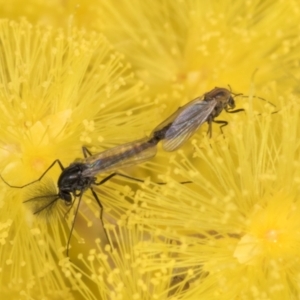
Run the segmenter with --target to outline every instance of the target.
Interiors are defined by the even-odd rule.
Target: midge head
[[[235,106],[234,96],[238,96],[243,94],[236,94],[232,93],[229,89],[223,88],[215,87],[214,89],[204,94],[203,102],[214,102],[214,106],[209,115],[208,115],[206,120],[209,126],[208,130],[208,134],[212,137],[212,122],[220,124],[220,129],[223,135],[222,127],[226,126],[228,123],[227,121],[219,120],[215,120],[215,118],[219,116],[222,111],[224,110],[228,113],[235,113],[240,112],[245,110],[243,109],[238,109],[234,110]]]
[[[83,177],[82,172],[87,169],[86,165],[79,163],[73,163],[63,170],[59,177],[57,184],[58,190],[58,195],[57,195],[60,199],[64,200],[66,205],[71,205],[74,199],[72,198],[80,197],[83,193],[86,190],[94,183],[96,182],[96,177]]]
[[[222,109],[234,109],[235,107],[235,102],[234,97],[242,95],[244,95],[240,93],[238,94],[233,93],[229,90],[225,88],[215,87],[214,89],[204,94],[203,102],[204,101],[210,101],[214,100],[215,101],[220,105],[221,105]]]
[[[225,88],[216,87],[212,90],[204,94],[203,99],[203,101],[208,101],[208,102],[213,100],[220,104],[223,104],[223,108],[226,110],[227,109],[234,109],[235,107],[235,102],[234,97],[241,96],[242,98],[246,98],[250,97],[241,93],[233,93],[229,85],[229,89]],[[263,101],[274,107],[277,107],[274,104],[261,97],[259,97],[255,95],[251,96],[253,97]]]
[[[63,169],[58,179],[56,188],[45,187],[44,185],[37,186],[34,190],[34,196],[28,199],[23,203],[30,203],[33,208],[33,214],[39,214],[43,212],[47,214],[51,213],[52,209],[56,206],[58,200],[62,200],[66,206],[72,206],[76,198],[79,198],[79,202],[80,201],[82,194],[96,181],[96,177],[83,177],[82,173],[86,168],[85,164],[79,163],[72,163],[71,165]],[[47,172],[50,171],[48,167]],[[35,181],[30,183],[31,184],[37,181]],[[50,185],[49,181],[47,185]],[[61,164],[58,162],[59,166]],[[51,167],[54,165],[52,163]],[[21,187],[29,185],[29,184],[26,185]]]

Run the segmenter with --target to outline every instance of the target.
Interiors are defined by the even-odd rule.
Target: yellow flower
[[[120,144],[144,135],[143,129],[150,130],[152,115],[150,105],[142,90],[142,83],[135,79],[129,64],[124,61],[122,55],[114,50],[103,35],[96,33],[91,33],[71,27],[66,30],[56,30],[39,26],[33,26],[26,22],[17,23],[6,20],[0,20],[0,104],[1,110],[0,129],[1,176],[11,185],[20,186],[39,178],[55,159],[59,159],[65,167],[77,158],[82,157],[81,145],[88,146],[92,152],[103,150],[115,144]],[[65,246],[68,240],[69,231],[64,215],[68,211],[62,200],[58,200],[51,213],[46,209],[40,213],[41,217],[32,214],[40,204],[33,202],[22,203],[37,194],[57,194],[56,182],[61,170],[56,164],[42,181],[22,189],[10,188],[1,181],[1,233],[1,295],[9,295],[10,299],[17,298],[21,295],[25,297],[60,299],[82,293],[81,285],[86,286],[85,282],[79,280],[83,272],[80,268],[68,278],[69,271],[58,266],[66,260]],[[73,258],[79,251],[88,252],[96,237],[93,234],[99,237],[99,228],[88,228],[93,222],[100,227],[99,218],[99,209],[95,200],[90,199],[81,205],[80,214],[75,225],[76,237],[86,238],[86,247],[78,245],[77,241],[71,242]],[[115,182],[111,187],[104,187],[102,201],[126,189]],[[126,206],[126,202],[119,196],[121,203],[111,205]],[[71,286],[79,290],[75,293],[69,290]],[[104,205],[107,209],[105,213],[109,211],[109,206]],[[150,123],[144,123],[145,118]]]
[[[87,257],[80,255],[79,257],[91,278],[95,282],[101,299],[162,299],[166,298],[169,292],[170,278],[172,275],[174,258],[169,257],[168,247],[168,243],[162,243],[159,239],[148,234],[142,227],[138,227],[137,231],[135,227],[129,229],[125,222],[119,222],[118,226],[112,230],[111,235],[116,241],[114,251],[106,251],[109,249],[104,249],[98,245],[97,249],[92,249]],[[145,250],[154,247],[151,255],[145,255]],[[154,250],[156,242],[160,246],[156,248],[157,252]],[[141,243],[141,249],[136,247]]]
[[[105,212],[115,249],[111,253],[108,248],[91,249],[102,225],[94,212],[98,208],[94,200],[87,194],[81,204],[74,235],[87,243],[79,245],[73,237],[70,262],[63,251],[69,233],[61,216],[43,222],[31,215],[23,202],[34,189],[13,190],[2,184],[1,244],[3,295],[30,297],[105,299],[123,298],[150,299],[299,299],[298,213],[299,173],[299,99],[296,93],[299,74],[298,2],[288,1],[195,1],[95,1],[85,4],[62,1],[47,3],[33,0],[31,6],[11,5],[6,1],[1,10],[2,16],[13,18],[24,16],[34,22],[66,28],[58,31],[35,26],[3,22],[0,30],[1,50],[1,136],[1,173],[8,182],[15,185],[25,184],[36,178],[58,157],[66,166],[80,155],[81,144],[94,145],[93,152],[103,150],[96,145],[114,146],[142,135],[180,106],[216,86],[231,86],[234,92],[250,93],[250,100],[240,100],[247,114],[230,115],[230,122],[222,136],[214,126],[212,141],[199,131],[194,139],[175,155],[159,152],[158,159],[147,165],[144,172],[163,173],[159,180],[168,182],[167,186],[142,185],[142,191],[134,191],[114,181],[100,190]],[[101,34],[88,32],[90,28],[103,31],[107,38],[130,62],[135,73],[149,88],[147,93],[141,92],[121,54],[114,51]],[[261,96],[277,105],[279,113],[270,115],[269,105],[259,105],[253,94]],[[55,186],[45,179],[36,189],[54,191]],[[175,177],[193,180],[193,185],[184,185],[174,182]],[[60,171],[58,167],[48,176],[56,180]],[[81,25],[87,32],[74,29],[69,24]],[[150,98],[157,108],[149,110]],[[62,202],[57,212],[65,208]],[[220,119],[229,118],[224,112]]]
[[[161,191],[161,198],[149,188],[136,196],[135,203],[140,203],[139,214],[131,217],[132,224],[143,224],[160,236],[171,239],[175,245],[170,245],[168,250],[177,259],[173,266],[186,271],[181,275],[189,284],[189,288],[180,294],[181,299],[298,299],[300,295],[299,281],[300,267],[300,212],[299,195],[300,165],[299,158],[300,98],[288,92],[281,91],[281,95],[274,96],[270,93],[269,99],[280,104],[280,110],[274,114],[267,113],[257,114],[249,107],[245,114],[236,115],[226,129],[226,134],[213,141],[204,136],[201,140],[193,139],[194,151],[194,159],[189,159],[182,150],[177,156],[170,159],[170,163],[173,167],[169,174],[176,173],[193,181],[193,184],[180,187],[177,183],[171,183]],[[150,258],[157,251],[156,247],[147,249]],[[250,104],[255,99],[248,99]]]
[[[237,1],[233,2],[228,0],[214,1],[189,0],[185,1],[144,1],[134,0],[132,1],[103,1],[99,7],[100,16],[96,21],[101,29],[121,52],[125,53],[140,77],[151,87],[151,91],[164,97],[162,101],[170,103],[170,111],[193,98],[200,95],[216,86],[225,86],[230,85],[235,92],[245,92],[248,87],[253,73],[258,69],[256,79],[258,88],[273,80],[280,80],[282,85],[289,81],[289,74],[299,74],[298,61],[299,38],[296,31],[299,14],[299,4],[290,0],[288,4],[280,0],[270,1]]]
[[[63,27],[68,26],[69,23],[73,21],[80,27],[93,28],[94,23],[92,20],[96,19],[98,15],[97,12],[98,0],[94,1],[74,0],[63,1],[57,0],[48,0],[44,1],[36,0],[29,0],[25,3],[21,0],[14,0],[10,1],[0,0],[0,18],[8,18],[11,20],[18,20],[25,17],[30,23],[35,24],[57,27]]]
[[[200,0],[175,1],[167,0],[162,1],[98,1],[48,1],[30,0],[23,6],[19,0],[1,2],[1,16],[11,18],[27,17],[31,22],[66,27],[71,22],[80,27],[99,30],[105,33],[108,38],[130,61],[139,77],[150,86],[150,93],[163,104],[168,103],[165,116],[182,104],[216,86],[231,86],[235,92],[245,92],[253,74],[257,69],[257,88],[273,80],[280,80],[281,84],[287,83],[291,75],[297,77],[298,71],[298,53],[299,41],[296,30],[299,13],[299,4],[295,1],[284,2],[280,0],[260,2],[261,1],[238,1],[234,3],[228,0],[204,2]]]

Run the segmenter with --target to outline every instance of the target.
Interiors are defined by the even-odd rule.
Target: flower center
[[[298,202],[294,202],[292,198],[274,197],[264,202],[264,205],[260,206],[258,205],[253,208],[253,212],[249,215],[247,223],[248,224],[245,235],[240,240],[237,244],[233,255],[241,264],[251,264],[258,260],[273,259],[277,259],[281,260],[289,257],[298,256],[297,249],[299,248],[295,245],[300,245],[300,208]]]

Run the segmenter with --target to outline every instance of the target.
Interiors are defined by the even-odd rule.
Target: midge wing
[[[172,123],[190,107],[191,107],[196,104],[202,102],[202,101],[204,98],[204,96],[201,96],[196,98],[191,101],[180,107],[170,116],[164,121],[157,126],[153,131],[154,132],[160,130],[161,130],[169,124]]]
[[[128,143],[112,148],[98,154],[93,155],[81,161],[83,163],[87,165],[87,169],[83,171],[82,176],[87,177],[94,176],[100,173],[111,171],[113,171],[130,166],[141,163],[155,156],[157,151],[157,147],[156,143],[150,141],[150,138],[145,138]]]
[[[164,151],[173,151],[179,148],[183,143],[187,141],[190,137],[207,119],[213,110],[217,103],[216,99],[212,99],[209,101],[203,101],[201,97],[195,99],[179,109],[166,120],[155,128],[151,135],[153,135],[159,131],[166,131],[161,135],[165,135],[162,140]]]

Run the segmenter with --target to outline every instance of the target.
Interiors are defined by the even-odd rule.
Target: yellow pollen
[[[264,200],[264,204],[253,207],[253,212],[249,217],[248,224],[245,235],[240,240],[237,244],[233,256],[242,264],[254,264],[265,259],[285,259],[289,257],[297,256],[298,246],[300,242],[300,236],[299,231],[300,223],[298,203],[294,202],[293,197],[288,197],[278,194]]]

